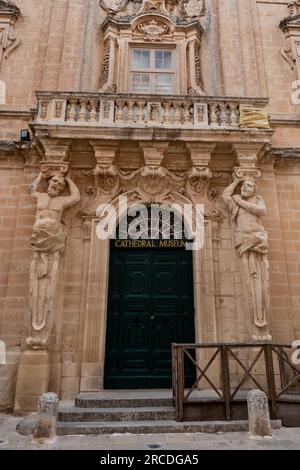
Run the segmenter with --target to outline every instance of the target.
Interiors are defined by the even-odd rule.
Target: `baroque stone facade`
[[[195,343],[272,341],[288,343],[300,338],[300,32],[300,7],[298,1],[216,0],[92,0],[0,1],[0,157],[1,200],[0,209],[0,338],[6,345],[6,364],[0,364],[0,407],[17,411],[37,409],[39,395],[52,391],[64,399],[71,399],[79,392],[99,391],[104,387],[106,333],[108,302],[110,243],[97,237],[96,227],[103,214],[98,206],[109,203],[123,216],[118,196],[125,196],[135,204],[202,204],[204,208],[204,248],[193,253],[195,320]],[[21,140],[21,130],[29,130],[30,137]]]

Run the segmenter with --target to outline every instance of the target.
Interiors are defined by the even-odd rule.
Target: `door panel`
[[[181,249],[119,249],[112,245],[111,250],[108,312],[105,367],[105,389],[155,388],[172,388],[172,370],[171,343],[195,343],[194,308],[193,275],[192,252]],[[194,372],[188,369],[188,382],[193,382],[195,378]]]

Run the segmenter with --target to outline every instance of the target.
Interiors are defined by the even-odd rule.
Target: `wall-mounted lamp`
[[[24,129],[20,131],[20,141],[23,142],[27,142],[31,141],[31,139],[30,134],[28,129]]]

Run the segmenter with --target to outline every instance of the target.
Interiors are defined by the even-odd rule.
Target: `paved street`
[[[57,437],[53,443],[41,444],[36,442],[30,437],[25,437],[20,435],[15,431],[17,423],[21,419],[5,414],[0,414],[0,449],[21,450],[29,450],[33,449],[46,450],[146,450],[217,450],[300,450],[300,428],[283,428],[274,432],[273,438],[255,440],[250,438],[247,433],[229,433],[207,434],[179,434],[143,435],[118,435],[87,437],[85,436],[69,436]]]

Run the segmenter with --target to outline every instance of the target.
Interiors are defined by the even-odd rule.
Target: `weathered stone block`
[[[39,439],[53,439],[56,435],[56,428],[58,405],[59,399],[57,395],[53,393],[45,393],[39,398],[38,407],[37,422],[36,427],[34,433],[34,438]]]
[[[258,390],[254,390],[249,392],[247,397],[248,403],[249,425],[249,432],[252,437],[265,437],[272,436],[272,433],[270,420],[268,399],[266,395],[263,391]]]

